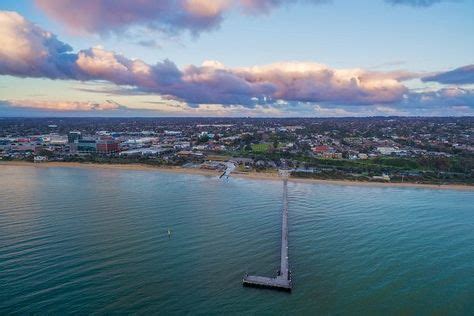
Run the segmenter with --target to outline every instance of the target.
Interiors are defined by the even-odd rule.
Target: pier
[[[291,291],[292,287],[291,276],[289,268],[288,247],[288,194],[287,183],[290,170],[279,170],[279,173],[283,180],[283,203],[282,214],[281,237],[281,252],[280,269],[277,276],[272,278],[270,277],[245,275],[243,279],[243,285],[246,286],[259,287],[287,291]]]

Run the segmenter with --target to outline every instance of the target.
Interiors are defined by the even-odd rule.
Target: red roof
[[[312,149],[313,151],[313,152],[317,153],[321,153],[326,152],[330,150],[329,146],[323,145],[319,146],[317,146]]]

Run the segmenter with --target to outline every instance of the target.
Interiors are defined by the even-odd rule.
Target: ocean
[[[130,170],[0,165],[0,314],[124,313],[178,315],[186,314],[211,315],[229,314],[288,315],[381,315],[474,315],[474,192],[417,188],[351,186],[289,182],[289,259],[293,282],[292,294],[241,286],[244,273],[274,276],[279,266],[282,183],[278,181],[235,178],[220,180],[216,177],[149,170]]]

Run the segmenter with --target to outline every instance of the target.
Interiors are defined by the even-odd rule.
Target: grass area
[[[251,145],[252,149],[253,152],[260,153],[264,153],[268,152],[269,148],[270,148],[270,144],[266,143],[262,143],[264,144],[253,144]]]

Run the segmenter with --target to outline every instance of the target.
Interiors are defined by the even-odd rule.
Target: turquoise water
[[[388,188],[289,183],[289,225],[290,262],[294,286],[293,294],[241,287],[244,272],[273,276],[279,265],[280,212],[282,187],[281,182],[230,178],[227,182],[211,177],[150,171],[73,168],[20,167],[0,165],[0,314],[17,313],[105,313],[109,312],[179,314],[392,314],[415,315],[441,314],[464,315],[474,314],[474,192],[406,188]],[[168,238],[168,228],[173,234]]]

